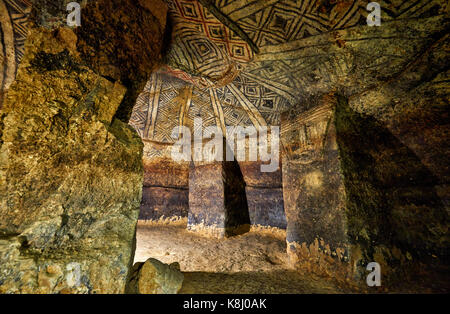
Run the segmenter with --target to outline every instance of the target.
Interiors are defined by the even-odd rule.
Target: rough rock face
[[[2,283],[0,289],[4,292],[120,292],[126,279],[128,265],[133,253],[132,243],[140,198],[140,185],[142,181],[141,141],[127,125],[112,118],[125,93],[125,88],[117,83],[113,83],[97,75],[76,60],[60,41],[55,43],[59,36],[75,36],[70,30],[62,30],[55,35],[50,31],[35,32],[30,35],[27,53],[17,79],[8,92],[2,113],[1,186],[0,228],[2,235]]]
[[[126,292],[132,294],[177,294],[180,290],[183,284],[184,276],[180,271],[180,267],[178,263],[174,263],[169,265],[163,263],[155,259],[151,258],[144,263],[136,263],[133,267],[129,282],[127,286]]]
[[[133,107],[139,94],[143,89],[150,75],[154,69],[154,65],[160,61],[166,22],[167,6],[160,0],[111,0],[89,0],[81,2],[81,26],[74,29],[77,35],[76,48],[82,58],[94,71],[107,78],[114,81],[119,80],[127,89],[127,93],[116,113],[116,117],[127,123]],[[40,26],[48,28],[57,27],[66,24],[67,15],[66,6],[69,1],[63,0],[52,1],[44,0],[34,0],[33,5],[33,10],[30,18]]]
[[[135,230],[137,222],[143,177],[142,156],[142,142],[134,130],[115,117],[123,104],[129,101],[137,85],[127,85],[125,71],[129,70],[137,60],[145,60],[147,68],[140,73],[143,83],[148,78],[144,76],[156,66],[163,33],[144,28],[155,22],[160,29],[160,23],[149,10],[133,3],[135,15],[148,20],[148,24],[137,25],[122,6],[131,5],[128,1],[113,1],[121,11],[115,11],[114,6],[105,5],[107,13],[95,25],[89,24],[101,1],[87,3],[82,12],[86,25],[74,31],[62,25],[58,13],[64,2],[35,1],[31,30],[27,40],[25,53],[15,81],[8,91],[0,116],[0,293],[123,293],[134,253]],[[141,58],[130,34],[138,34],[149,49]],[[107,42],[109,48],[120,52],[107,54],[106,42],[96,30],[103,27],[111,32],[114,40]],[[88,52],[101,58],[101,62],[86,57]],[[105,74],[106,68],[115,70]],[[126,58],[134,54],[134,59]]]

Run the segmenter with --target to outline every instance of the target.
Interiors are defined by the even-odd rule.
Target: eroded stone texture
[[[144,263],[140,262],[135,264],[132,269],[132,273],[130,277],[130,280],[127,286],[126,292],[130,294],[177,294],[181,289],[184,280],[184,276],[180,271],[180,267],[178,263],[174,263],[169,265],[163,263],[155,259],[151,258]]]
[[[94,71],[111,80],[118,81],[127,88],[127,93],[116,114],[117,118],[124,122],[128,122],[134,105],[139,94],[143,89],[155,66],[160,61],[164,35],[167,7],[162,0],[86,0],[80,2],[81,8],[81,27],[74,28],[77,35],[77,41],[70,44],[75,45],[82,58]],[[34,0],[31,20],[38,25],[47,28],[66,26],[67,14],[66,7],[70,0],[58,0],[54,1],[42,0]]]
[[[95,30],[108,24],[107,28],[115,38],[107,47],[121,49],[121,54],[137,54],[138,50],[127,51],[127,39],[127,33],[143,31],[141,38],[145,41],[145,24],[141,27],[120,16],[127,16],[128,10],[114,11],[113,6],[105,6],[112,10],[99,21],[93,29],[72,30],[57,23],[57,19],[36,18],[45,13],[48,18],[54,13],[58,16],[59,3],[54,2],[50,5],[45,1],[35,1],[32,25],[26,45],[26,51],[16,79],[8,91],[0,116],[0,217],[0,293],[123,293],[134,253],[135,230],[137,222],[143,177],[142,156],[142,141],[133,129],[114,117],[133,87],[128,87],[123,77],[111,78],[92,60],[85,57],[87,49],[94,54],[105,48],[99,34]],[[102,56],[102,66],[108,67],[108,63],[120,72],[128,70],[121,59],[115,59],[104,51],[96,56]],[[151,61],[151,57],[159,53],[157,44],[144,58],[147,64],[146,73],[154,68],[157,58]],[[156,23],[150,12],[136,6],[135,14]],[[88,29],[92,2],[88,2],[83,15]],[[154,43],[163,39],[156,33],[149,36],[149,41]],[[129,67],[141,57],[137,55],[127,61]],[[112,1],[123,6],[128,1]],[[123,45],[115,46],[119,41],[124,41]],[[87,32],[92,41],[86,40]],[[128,28],[126,32],[114,32]]]
[[[125,87],[102,78],[80,63],[57,36],[75,36],[71,30],[50,31],[36,30],[30,36],[23,64],[16,81],[9,90],[2,113],[1,183],[0,231],[2,235],[1,292],[41,293],[62,292],[122,292],[133,253],[133,240],[141,191],[142,173],[141,156],[142,144],[135,132],[118,120],[113,120],[113,115],[123,98]]]

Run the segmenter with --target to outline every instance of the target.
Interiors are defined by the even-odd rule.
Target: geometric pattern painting
[[[180,124],[174,118],[180,117],[179,111],[182,106],[181,102],[188,102],[187,96],[182,92],[187,85],[187,83],[175,77],[166,74],[162,72],[153,73],[144,90],[139,96],[133,109],[129,124],[136,129],[138,133],[143,139],[156,140],[160,142],[170,142],[172,129]]]
[[[238,68],[236,63],[232,61],[228,54],[215,43],[208,38],[203,34],[188,28],[184,28],[177,31],[177,35],[173,40],[168,52],[169,65],[176,68],[184,71],[205,87],[220,85],[222,81],[226,83],[238,73]]]
[[[241,62],[247,62],[251,60],[253,55],[252,51],[246,42],[221,22],[196,0],[166,0],[169,7],[169,13],[175,24],[174,35],[177,35],[177,30],[189,28],[202,34],[210,40],[231,57],[231,59]]]
[[[220,89],[210,88],[203,89],[170,75],[163,69],[152,75],[144,90],[139,96],[131,116],[129,124],[133,127],[144,140],[149,140],[161,143],[173,143],[175,139],[171,137],[173,129],[182,126],[187,126],[194,131],[194,118],[202,118],[203,127],[216,126],[224,131],[227,126],[243,125],[242,126],[254,125],[253,121],[265,125],[264,119],[255,108],[253,114],[239,104],[243,101],[247,102],[246,106],[254,106],[249,100],[243,96],[238,87],[232,92],[226,87]]]
[[[0,92],[6,90],[13,81],[16,74],[18,64],[23,56],[25,39],[26,39],[27,29],[26,21],[31,9],[31,1],[25,0],[0,0],[0,67],[2,70],[0,73]],[[0,93],[0,108],[1,106],[2,98]]]
[[[367,14],[366,6],[371,1],[364,1],[360,0],[350,1],[285,0],[200,0],[209,7],[213,6],[246,33],[253,44],[259,47],[283,43],[305,38],[334,30],[338,30],[358,25],[365,25]],[[407,1],[397,0],[378,0],[382,10],[383,20],[397,19],[411,17],[420,17],[436,5],[436,1],[424,0]]]
[[[262,117],[266,124],[275,125],[279,125],[279,113],[288,109],[290,105],[288,101],[272,89],[270,89],[266,86],[262,85],[259,81],[254,78],[250,77],[244,73],[242,73],[233,81],[234,82],[225,88],[240,91],[240,94],[244,96],[252,106],[257,114],[255,114],[255,119],[258,118],[258,115]]]
[[[172,143],[171,132],[174,126],[193,126],[193,119],[201,117],[205,126],[214,125],[224,130],[227,126],[280,126],[280,113],[292,106],[301,104],[308,107],[307,97],[312,95],[312,91],[319,93],[329,91],[330,86],[337,86],[337,82],[344,85],[349,74],[368,73],[376,75],[380,72],[380,66],[387,62],[401,65],[414,52],[390,51],[384,55],[371,57],[371,51],[362,50],[353,55],[343,54],[337,44],[330,44],[330,35],[342,34],[352,37],[344,29],[357,26],[362,31],[366,31],[367,1],[271,0],[163,0],[169,5],[169,17],[172,22],[173,34],[166,61],[167,65],[152,77],[137,103],[130,122],[143,138],[165,143]],[[427,16],[438,0],[403,1],[399,0],[381,0],[382,20]],[[355,71],[353,60],[356,54],[364,55],[363,71]]]
[[[353,26],[359,23],[361,16],[360,12],[364,11],[363,4],[367,5],[366,1],[344,1],[288,0],[230,1],[214,0],[215,4],[220,11],[225,14],[245,32],[256,46],[259,47],[287,42],[323,33],[330,30]]]
[[[216,126],[224,130],[229,126],[263,126],[280,124],[280,112],[289,108],[289,103],[281,96],[248,77],[239,75],[231,82],[225,86],[217,87],[202,88],[173,76],[163,68],[157,72],[153,73],[144,90],[139,96],[131,116],[130,123],[143,139],[164,143],[173,143],[174,141],[171,136],[173,129],[180,126],[187,126],[193,131],[195,117],[200,117],[203,123],[203,127]]]
[[[172,23],[172,41],[166,57],[166,62],[170,69],[176,70],[173,75],[193,83],[200,87],[222,86],[233,80],[244,64],[253,59],[253,52],[247,42],[220,21],[196,0],[165,0],[168,5],[170,19]],[[182,73],[176,71],[184,71]]]

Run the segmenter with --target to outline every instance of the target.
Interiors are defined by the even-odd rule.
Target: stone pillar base
[[[224,237],[236,235],[250,231],[250,222],[243,178],[238,165],[236,161],[222,161],[224,162],[200,163],[192,163],[190,168],[189,179],[189,202],[188,229],[205,235],[217,237]]]

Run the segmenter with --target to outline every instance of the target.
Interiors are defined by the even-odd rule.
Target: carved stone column
[[[219,237],[231,236],[243,233],[248,231],[250,227],[250,221],[246,196],[245,191],[245,183],[237,161],[226,161],[224,148],[224,161],[198,162],[192,162],[190,166],[189,177],[189,204],[188,229],[194,231],[205,233],[212,236]]]
[[[345,195],[344,182],[341,174],[339,155],[336,142],[336,133],[334,125],[334,110],[337,100],[334,96],[326,96],[321,99],[316,106],[309,110],[293,110],[284,114],[282,118],[281,139],[284,149],[282,160],[283,184],[283,190],[287,222],[287,238],[288,252],[292,261],[297,267],[322,273],[332,273],[335,277],[337,272],[346,273],[349,268],[349,252],[348,229],[345,211]]]

